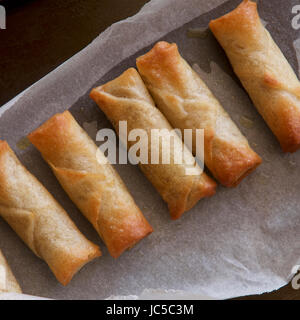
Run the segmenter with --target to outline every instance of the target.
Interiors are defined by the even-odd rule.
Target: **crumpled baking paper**
[[[42,182],[63,206],[80,229],[89,239],[101,246],[103,256],[84,267],[74,278],[68,287],[64,288],[55,279],[46,264],[34,256],[4,221],[0,219],[0,245],[25,294],[57,299],[174,298],[191,297],[195,299],[208,298],[221,299],[270,291],[285,285],[291,278],[293,269],[300,264],[300,178],[300,152],[293,154],[283,154],[275,138],[257,112],[234,74],[224,53],[210,32],[206,32],[197,37],[188,37],[189,31],[207,27],[209,21],[233,9],[241,1],[172,0],[152,0],[136,15],[113,25],[93,41],[90,45],[0,109],[0,138],[8,141],[26,167]],[[236,188],[229,189],[219,186],[215,196],[201,201],[178,221],[171,221],[165,203],[137,167],[129,164],[115,166],[141,209],[154,228],[155,232],[116,260],[110,257],[105,247],[91,226],[71,202],[40,155],[24,138],[30,132],[54,114],[68,108],[94,140],[97,129],[112,127],[104,115],[88,96],[90,89],[117,76],[128,67],[134,66],[136,57],[145,52],[159,39],[177,43],[182,54],[208,85],[248,139],[251,145],[263,159],[263,164]],[[291,26],[293,1],[274,1],[259,0],[259,11],[268,28],[293,67],[298,72],[300,33]],[[5,294],[2,298],[8,298],[13,296]]]

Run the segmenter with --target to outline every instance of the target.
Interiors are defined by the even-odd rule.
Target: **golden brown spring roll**
[[[0,293],[9,292],[22,293],[21,289],[9,266],[0,249]]]
[[[123,182],[117,173],[96,145],[83,129],[78,124],[69,111],[65,111],[64,113],[55,115],[28,136],[30,140],[42,154],[43,158],[47,161],[59,181],[69,196],[95,228],[105,243],[111,255],[116,258],[143,238],[152,232],[153,230],[137,206]],[[99,157],[102,157],[99,163]]]
[[[300,148],[300,84],[295,73],[269,33],[262,24],[257,11],[257,6],[255,2],[244,0],[236,9],[222,17],[210,22],[210,28],[221,45],[224,49],[237,75],[253,101],[256,107],[264,119],[279,141],[284,152],[294,152]]]
[[[36,178],[27,171],[25,167],[21,164],[14,153],[5,141],[0,141],[0,214],[35,254],[46,262],[58,280],[64,285],[69,283],[75,273],[85,264],[95,258],[101,255],[99,248],[84,237],[80,232],[64,210],[56,201]]]
[[[119,77],[108,83],[92,90],[90,94],[91,98],[95,101],[104,112],[113,124],[117,132],[119,132],[119,121],[127,121],[127,128],[128,132],[134,129],[142,129],[146,131],[149,139],[148,148],[149,160],[149,164],[139,163],[141,169],[146,176],[161,195],[163,199],[167,202],[172,219],[177,219],[186,211],[193,207],[201,198],[214,195],[216,186],[215,182],[204,173],[196,163],[195,169],[195,175],[187,175],[186,170],[187,166],[186,163],[190,163],[194,160],[192,155],[186,147],[184,147],[179,137],[174,133],[172,128],[166,119],[156,107],[143,82],[138,73],[134,68],[130,68]],[[161,161],[156,164],[151,164],[151,147],[150,138],[152,129],[166,129],[164,135],[172,137],[175,143],[171,144],[170,155],[170,160],[174,160],[174,154],[183,153],[183,159],[188,160],[177,165],[174,161],[169,164],[165,164]],[[162,145],[160,142],[159,147],[159,154],[162,155]],[[135,142],[128,141],[128,146],[131,147]]]
[[[158,42],[149,52],[137,59],[137,67],[146,85],[153,97],[158,107],[170,122],[172,126],[181,130],[188,129],[193,129],[193,153],[196,154],[196,129],[204,129],[204,160],[206,165],[217,180],[224,185],[228,187],[236,186],[240,181],[257,167],[261,163],[261,159],[250,147],[247,140],[242,134],[218,101],[197,74],[180,55],[176,44],[170,44],[166,42]]]

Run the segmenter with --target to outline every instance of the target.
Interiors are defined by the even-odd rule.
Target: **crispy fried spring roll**
[[[116,258],[143,238],[152,232],[153,230],[137,206],[120,177],[96,145],[83,129],[78,124],[69,111],[65,111],[64,113],[55,115],[28,136],[30,140],[42,154],[43,158],[47,161],[62,186],[73,201],[92,224],[105,243],[111,255]],[[99,163],[97,157],[102,157]]]
[[[21,289],[10,268],[0,249],[0,293],[7,292],[9,292],[22,293]]]
[[[58,280],[64,285],[68,284],[76,272],[85,264],[95,258],[101,255],[99,248],[84,237],[80,232],[64,210],[49,193],[38,180],[25,169],[9,146],[5,141],[0,141],[0,214],[35,254],[46,262]]]
[[[257,11],[257,4],[251,1],[244,0],[236,9],[222,17],[210,22],[210,28],[221,45],[224,49],[237,75],[253,101],[256,107],[264,119],[279,141],[284,152],[294,152],[300,148],[300,84],[293,70],[269,33],[262,24]]]
[[[236,186],[242,179],[252,171],[261,163],[261,159],[250,147],[246,139],[239,130],[214,96],[197,74],[180,55],[176,44],[170,44],[166,42],[158,42],[149,52],[137,59],[137,67],[146,85],[153,97],[158,107],[170,122],[173,127],[179,128],[182,132],[186,129],[193,129],[193,153],[196,154],[196,129],[204,129],[204,160],[206,165],[217,180],[224,185],[228,187]]]
[[[127,126],[128,132],[134,129],[142,129],[146,131],[149,139],[148,148],[148,160],[149,164],[143,163],[139,163],[141,169],[146,176],[161,195],[163,199],[167,202],[172,219],[177,219],[186,211],[193,207],[201,198],[214,195],[216,186],[215,182],[204,173],[196,163],[195,169],[195,175],[186,175],[186,163],[192,163],[193,157],[187,148],[184,147],[179,137],[173,132],[172,128],[166,119],[156,107],[143,82],[138,73],[134,68],[130,68],[119,77],[112,81],[92,90],[90,94],[91,98],[95,101],[104,112],[113,124],[117,132],[119,131],[119,121],[127,121]],[[151,147],[150,138],[152,129],[165,129],[164,135],[174,138],[174,142],[171,146],[170,153],[170,160],[174,159],[174,154],[183,153],[183,159],[190,159],[180,164],[175,164],[174,161],[169,164],[165,164],[161,161],[157,164],[151,164],[150,160],[151,156]],[[159,154],[162,155],[162,144],[159,144]],[[128,141],[128,147],[132,146],[134,142]]]

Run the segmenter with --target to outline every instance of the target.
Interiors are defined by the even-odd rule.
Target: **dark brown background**
[[[5,5],[7,12],[7,30],[0,30],[0,50],[1,54],[0,67],[0,84],[1,90],[0,105],[2,105],[26,88],[35,82],[83,48],[111,24],[134,14],[148,1],[143,0],[48,0],[16,1],[12,0],[4,1],[0,0],[0,4]],[[258,296],[245,297],[241,299],[283,299],[300,300],[300,291],[294,290],[290,284],[275,292]]]

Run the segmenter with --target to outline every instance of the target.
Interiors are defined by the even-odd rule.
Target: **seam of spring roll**
[[[31,209],[21,208],[9,207],[2,204],[0,204],[0,211],[3,207],[4,208],[9,211],[12,210],[18,211],[22,211],[27,214],[30,215],[32,215],[33,223],[32,222],[33,229],[33,233],[31,236],[31,242],[32,248],[30,245],[30,248],[35,254],[37,256],[42,259],[42,258],[37,249],[35,242],[36,242],[35,235],[35,229],[36,217],[36,213]],[[45,209],[43,208],[38,208],[41,209]],[[12,229],[14,229],[13,226]],[[3,218],[6,220],[4,217]],[[6,215],[5,213],[4,215]]]
[[[119,96],[114,95],[106,91],[104,85],[102,86],[97,87],[93,89],[92,89],[91,93],[93,96],[93,91],[97,93],[98,92],[102,92],[100,93],[109,97],[114,100],[119,100],[126,101],[126,102],[130,101],[131,104],[135,102],[136,103],[141,103],[141,102],[146,104],[152,108],[154,106],[147,101],[142,99],[134,98],[130,98]],[[98,97],[97,95],[96,100]]]
[[[71,173],[78,173],[78,175],[86,176],[87,175],[100,176],[102,175],[96,172],[94,172],[83,170],[77,170],[64,167],[55,166],[55,165],[48,161],[46,161],[52,169],[53,168],[57,170],[60,170],[65,171]]]
[[[58,167],[54,165],[49,161],[47,161],[47,162],[53,171],[55,175],[59,171],[61,175],[63,173],[61,172],[66,172],[75,174],[79,174],[77,175],[83,177],[90,176],[99,176],[99,174],[87,171],[76,170],[62,167]],[[99,230],[99,214],[97,214],[95,221],[93,221],[84,214],[84,215],[87,219],[94,227],[103,241],[105,241],[104,240]],[[57,178],[60,182],[60,178],[58,177]]]

